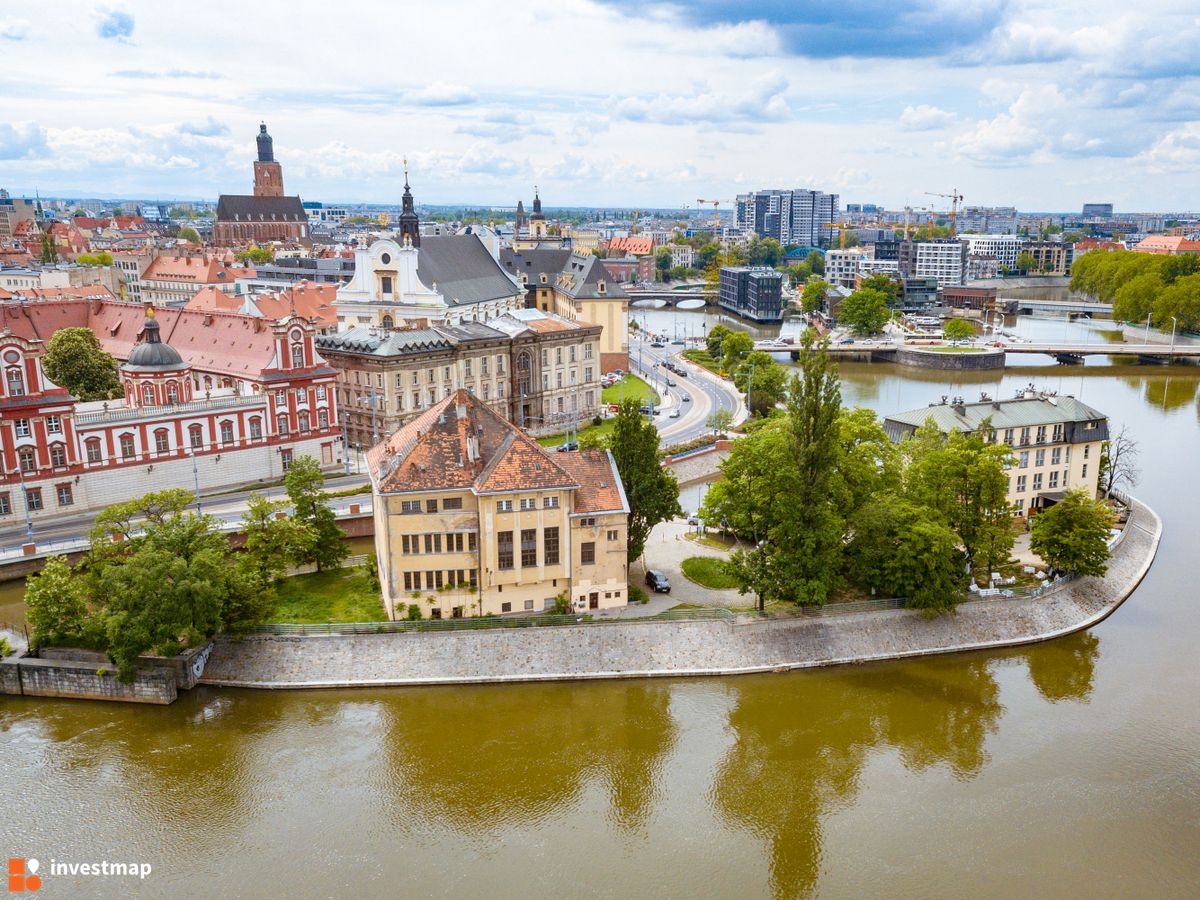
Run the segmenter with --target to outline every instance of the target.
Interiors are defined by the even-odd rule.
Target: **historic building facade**
[[[282,167],[273,154],[273,140],[268,133],[264,122],[257,137],[257,158],[254,164],[254,187],[252,195],[221,195],[218,200],[216,220],[213,229],[213,243],[219,246],[233,246],[255,242],[283,241],[305,239],[309,237],[308,217],[299,196],[284,196]]]
[[[536,310],[519,309],[483,322],[468,321],[455,325],[417,323],[405,329],[360,326],[315,338],[318,351],[338,373],[339,398],[346,417],[349,446],[367,449],[455,391],[463,388],[504,417],[534,433],[560,432],[573,421],[585,424],[601,411],[600,363],[601,329]]]
[[[625,606],[628,601],[627,527],[628,505],[614,460],[608,451],[549,452],[466,389],[456,390],[373,448],[368,456],[374,502],[375,544],[385,605],[390,618],[404,618],[414,605],[425,619],[530,613],[554,608],[557,596],[565,595],[573,612]]]
[[[294,458],[308,454],[330,470],[343,462],[334,372],[316,352],[312,324],[296,316],[271,323],[249,317],[177,310],[144,311],[130,304],[69,301],[0,305],[0,363],[5,374],[0,389],[0,526],[103,507],[155,490],[175,488],[204,491],[278,480]],[[41,362],[47,340],[59,327],[90,327],[108,351],[124,361],[119,371],[124,396],[105,401],[80,402],[46,378]]]

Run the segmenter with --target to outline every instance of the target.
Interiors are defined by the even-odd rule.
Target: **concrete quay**
[[[741,617],[734,621],[661,621],[631,620],[551,628],[485,629],[468,631],[345,635],[257,635],[239,641],[218,639],[200,682],[211,685],[281,689],[723,675],[796,669],[1006,647],[1048,640],[1092,627],[1112,613],[1137,587],[1154,561],[1163,526],[1155,511],[1135,500],[1124,532],[1115,546],[1106,577],[1074,579],[1039,597],[979,600],[961,604],[955,613],[927,619],[921,611],[896,609],[823,616],[773,619]]]

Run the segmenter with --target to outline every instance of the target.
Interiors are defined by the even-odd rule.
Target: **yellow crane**
[[[962,195],[958,193],[957,188],[953,188],[950,194],[931,192],[924,192],[930,196],[936,196],[952,200],[952,206],[949,214],[951,237],[956,236],[956,220],[958,207],[958,203],[964,199]]]
[[[721,203],[729,204],[735,201],[729,201],[697,199],[696,203],[701,205],[708,204],[712,204],[713,209],[712,232],[713,241],[718,241],[719,222],[718,215],[718,208]]]

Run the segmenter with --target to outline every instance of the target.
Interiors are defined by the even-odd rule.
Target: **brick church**
[[[220,246],[233,246],[274,241],[305,240],[309,237],[307,215],[298,196],[285,196],[281,164],[273,156],[273,141],[264,122],[257,137],[257,159],[254,164],[254,195],[220,195],[218,202],[216,221],[213,230],[213,244]]]

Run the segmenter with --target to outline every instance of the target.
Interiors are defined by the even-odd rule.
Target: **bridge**
[[[1079,363],[1087,356],[1133,356],[1144,362],[1167,364],[1176,359],[1187,360],[1200,360],[1200,343],[1172,344],[1160,343],[1073,343],[1063,342],[1037,343],[1000,341],[996,343],[974,344],[981,349],[999,349],[1008,354],[1036,354],[1052,356],[1064,364]],[[948,345],[927,343],[902,344],[892,341],[855,340],[849,343],[830,344],[827,349],[831,356],[869,356],[878,362],[893,359],[898,349],[931,350]],[[794,361],[801,351],[798,345],[772,340],[756,341],[753,350],[771,353],[788,353]]]
[[[1007,310],[1012,310],[1018,313],[1051,312],[1064,313],[1071,315],[1088,314],[1086,315],[1103,314],[1111,315],[1113,307],[1111,303],[1065,300],[1045,300],[1021,298],[998,298],[996,302],[1001,305]]]

